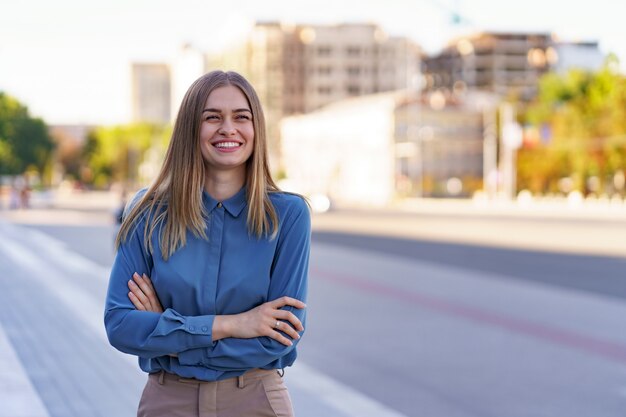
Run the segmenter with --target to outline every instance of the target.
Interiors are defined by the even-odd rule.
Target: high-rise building
[[[168,123],[171,117],[170,104],[171,101],[170,96],[170,72],[169,68],[166,64],[156,63],[134,63],[132,66],[132,95],[131,99],[132,103],[132,121],[137,122]]]
[[[291,25],[275,22],[262,22],[255,25],[251,32],[244,51],[245,58],[244,62],[226,55],[208,60],[212,66],[238,70],[247,76],[257,91],[266,113],[271,152],[274,158],[278,157],[280,131],[278,125],[281,119],[286,116],[311,112],[335,101],[351,97],[415,87],[420,74],[421,49],[407,38],[390,37],[375,24],[301,25]],[[229,54],[241,54],[243,50],[233,49]]]
[[[332,102],[349,97],[403,89],[411,86],[415,78],[419,76],[421,52],[417,45],[405,38],[390,37],[375,24],[304,25],[288,25],[275,23],[257,23],[252,32],[249,44],[249,74],[266,100],[265,104],[272,108],[279,108],[283,115],[310,112]]]
[[[342,24],[333,26],[310,26],[301,28],[301,38],[304,44],[306,72],[304,78],[304,107],[305,113],[314,110],[334,101],[349,97],[403,89],[411,86],[412,79],[419,74],[420,52],[418,47],[405,38],[390,38],[380,28],[373,24]]]
[[[438,54],[424,59],[427,88],[432,90],[443,89],[451,92],[466,89],[474,89],[492,92],[502,96],[514,95],[523,100],[530,99],[536,95],[539,78],[557,62],[558,57],[551,34],[545,33],[509,33],[485,32],[454,40]]]

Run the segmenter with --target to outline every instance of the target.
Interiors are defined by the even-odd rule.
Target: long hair
[[[200,131],[202,120],[202,111],[211,92],[220,87],[231,85],[239,88],[246,98],[252,112],[254,132],[253,151],[246,163],[246,197],[248,205],[247,227],[250,235],[275,237],[278,229],[278,218],[268,193],[280,191],[273,180],[269,170],[265,119],[259,99],[254,89],[244,77],[235,72],[213,71],[197,79],[188,89],[182,101],[162,167],[156,179],[125,217],[116,239],[116,247],[128,239],[129,234],[133,233],[142,217],[146,217],[144,232],[145,249],[151,253],[154,251],[151,236],[158,231],[160,248],[163,259],[167,260],[174,252],[185,245],[187,229],[196,236],[206,239],[205,224],[208,214],[202,202],[202,193],[208,168],[204,162],[200,147]]]

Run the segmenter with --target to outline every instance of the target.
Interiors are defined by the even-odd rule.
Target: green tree
[[[27,108],[18,101],[4,93],[0,92],[0,175],[16,175],[24,173],[27,169],[35,169],[39,174],[43,174],[50,161],[54,145],[53,141],[48,132],[47,127],[41,119],[31,117]]]
[[[150,149],[162,155],[171,135],[171,128],[167,126],[144,123],[108,127],[99,127],[89,133],[83,150],[85,165],[81,179],[85,182],[99,188],[105,187],[114,182],[122,182],[136,185],[139,178],[139,167],[145,160],[147,151]]]
[[[525,122],[535,126],[548,125],[551,129],[551,137],[550,141],[530,149],[522,149],[519,154],[518,177],[520,186],[536,192],[558,191],[557,184],[560,178],[569,177],[573,180],[573,188],[583,192],[597,191],[602,192],[610,191],[611,180],[615,174],[626,169],[626,78],[617,71],[617,59],[611,55],[602,68],[595,72],[572,70],[563,75],[551,73],[541,78],[537,100],[526,111],[524,115]],[[589,177],[597,177],[600,181],[598,190],[588,188]]]

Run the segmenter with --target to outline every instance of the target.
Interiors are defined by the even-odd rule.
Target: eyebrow
[[[203,110],[203,114],[205,112],[221,113],[223,112],[219,109],[212,108],[208,108]],[[234,113],[247,112],[252,113],[250,109],[244,108],[239,108],[241,109],[237,109],[233,110]]]

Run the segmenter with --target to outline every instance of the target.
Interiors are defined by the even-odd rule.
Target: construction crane
[[[449,15],[450,19],[450,24],[453,26],[459,26],[463,24],[471,24],[471,22],[459,12],[459,0],[452,0],[448,2],[444,2],[439,0],[421,0],[425,3],[428,3],[435,6]]]

